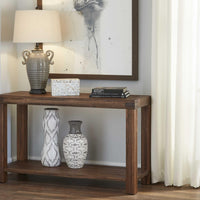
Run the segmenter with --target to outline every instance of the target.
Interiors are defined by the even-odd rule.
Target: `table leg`
[[[148,170],[148,175],[143,178],[142,177],[141,183],[144,184],[151,184],[151,106],[149,105],[147,106],[142,108],[141,111],[142,115],[141,130],[141,165],[142,171]]]
[[[136,194],[137,192],[138,181],[137,180],[137,110],[129,109],[127,109],[126,112],[126,192],[129,194]]]
[[[25,105],[17,105],[17,159],[18,161],[22,161],[27,160],[27,107],[29,106]]]
[[[3,183],[7,181],[7,172],[5,172],[5,170],[7,167],[7,104],[0,104],[0,182]]]

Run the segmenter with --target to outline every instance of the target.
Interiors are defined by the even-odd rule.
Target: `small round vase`
[[[87,156],[88,148],[88,143],[86,138],[81,132],[81,127],[82,121],[69,121],[70,129],[70,131],[68,135],[64,138],[63,143],[63,150],[66,163],[69,168],[74,168],[74,169],[83,167]]]
[[[58,109],[54,108],[47,108],[46,107],[45,112],[43,119],[43,125],[44,139],[44,143],[43,148],[41,154],[41,162],[43,166],[52,167],[56,167],[60,165],[61,161],[60,155],[58,142],[59,126],[59,118]]]

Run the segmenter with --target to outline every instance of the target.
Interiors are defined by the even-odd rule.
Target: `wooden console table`
[[[151,146],[150,148],[151,135],[150,131],[151,127],[151,100],[150,96],[131,96],[127,99],[115,98],[89,98],[89,94],[81,94],[80,96],[66,97],[54,97],[49,93],[42,95],[32,95],[27,92],[13,92],[15,93],[0,94],[0,182],[3,183],[7,181],[7,172],[10,172],[22,174],[30,174],[45,175],[63,177],[107,180],[122,181],[126,181],[126,192],[129,194],[137,194],[137,189],[138,179],[141,179],[142,184],[150,184],[151,180],[150,170],[150,158]],[[103,166],[87,165],[80,169],[70,169],[64,164],[55,168],[48,168],[41,165],[39,161],[34,161],[28,160],[27,149],[27,125],[28,105],[68,106],[79,107],[109,108],[118,109],[126,109],[126,167],[117,167]],[[17,104],[17,161],[7,165],[7,104]],[[141,169],[137,169],[137,110],[141,107],[142,119],[142,128],[141,156],[142,158]]]

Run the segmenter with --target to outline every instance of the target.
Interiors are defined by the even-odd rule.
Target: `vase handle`
[[[22,62],[23,65],[25,65],[29,56],[30,56],[30,51],[26,50],[24,50],[22,54],[24,60]]]
[[[46,53],[47,57],[49,57],[49,64],[53,65],[54,64],[54,60],[53,62],[52,60],[54,56],[54,52],[50,50],[47,50]]]

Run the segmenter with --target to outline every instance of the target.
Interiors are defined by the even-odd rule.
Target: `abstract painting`
[[[99,53],[97,40],[96,35],[96,24],[98,19],[99,19],[102,9],[103,11],[104,4],[103,0],[74,0],[74,8],[83,15],[85,23],[87,27],[88,37],[88,51],[91,51],[91,43],[94,42],[95,48],[96,49],[92,51],[95,53],[96,61],[96,67],[99,68]]]
[[[120,77],[125,80],[137,80],[138,48],[138,0],[50,0],[43,0],[43,9],[48,9],[58,10],[61,15],[61,20],[63,31],[63,41],[61,45],[62,49],[57,58],[55,53],[55,67],[51,69],[51,78],[68,77],[74,77],[86,79],[90,79],[94,75],[96,79],[106,78],[120,80]],[[58,48],[54,51],[57,52]]]

